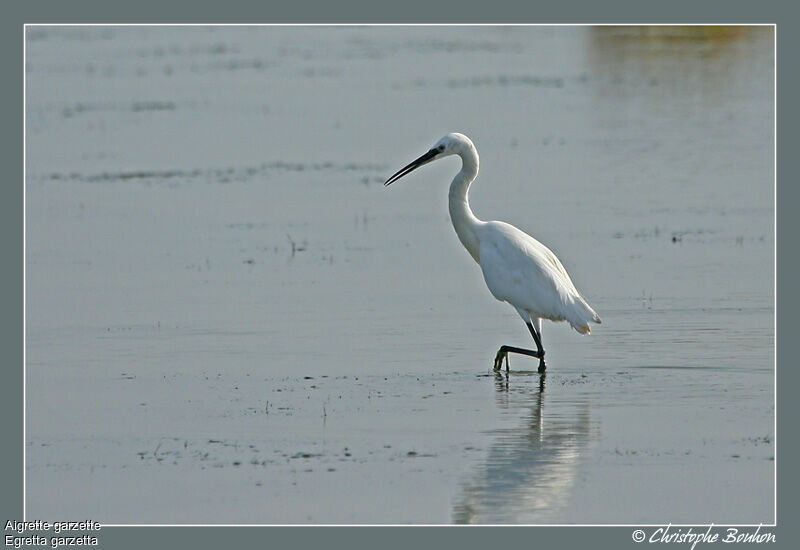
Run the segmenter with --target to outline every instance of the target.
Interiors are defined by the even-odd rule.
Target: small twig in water
[[[294,257],[297,249],[295,241],[293,240],[291,236],[287,233],[286,235],[288,240],[289,240],[291,247],[291,256]]]

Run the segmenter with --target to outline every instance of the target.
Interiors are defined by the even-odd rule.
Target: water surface
[[[105,523],[768,523],[774,519],[774,323],[773,48],[771,28],[455,27],[32,28],[27,33],[27,265],[27,514],[32,517],[86,516]],[[469,134],[481,154],[481,173],[469,196],[479,218],[507,220],[535,236],[556,252],[604,322],[585,338],[563,325],[544,325],[549,368],[543,387],[532,360],[512,356],[510,377],[489,374],[498,345],[532,345],[514,310],[492,299],[473,260],[461,248],[447,217],[446,188],[459,162],[436,162],[386,190],[381,182],[451,130]]]

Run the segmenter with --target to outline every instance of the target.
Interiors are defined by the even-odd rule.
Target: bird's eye
[[[439,153],[440,152],[443,152],[445,148],[444,145],[440,145],[438,148]]]

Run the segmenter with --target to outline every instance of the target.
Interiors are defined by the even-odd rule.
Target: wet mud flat
[[[771,522],[774,496],[774,272],[771,30],[659,35],[611,28],[333,29],[111,28],[31,29],[27,39],[26,321],[26,509],[29,517],[63,517],[67,512],[107,523],[737,523]],[[530,346],[530,337],[512,309],[491,299],[475,263],[461,248],[446,215],[446,186],[458,166],[443,162],[387,190],[382,181],[449,130],[470,134],[481,155],[481,172],[469,196],[478,217],[510,221],[554,249],[603,321],[587,338],[548,322],[542,329],[549,367],[543,386],[533,361],[512,356],[509,377],[489,372],[500,344]],[[401,124],[386,104],[410,106]]]
[[[538,523],[653,522],[667,514],[677,522],[703,517],[707,521],[744,521],[770,508],[772,493],[768,483],[774,462],[772,435],[763,428],[772,411],[760,409],[758,393],[769,392],[768,376],[741,373],[736,384],[709,380],[708,372],[688,374],[661,369],[627,368],[611,374],[598,367],[542,377],[532,371],[513,371],[509,374],[452,372],[435,375],[264,377],[253,375],[172,376],[170,380],[119,376],[101,385],[122,395],[148,395],[148,403],[117,403],[104,412],[119,423],[117,434],[98,437],[97,420],[70,438],[39,437],[29,440],[29,497],[42,515],[53,514],[78,502],[85,513],[109,523],[162,523],[167,510],[170,521],[193,523]],[[168,418],[171,430],[155,429],[156,422]]]

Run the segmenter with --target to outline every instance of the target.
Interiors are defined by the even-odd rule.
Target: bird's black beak
[[[387,180],[384,185],[387,186],[416,169],[433,160],[435,156],[440,152],[436,149],[432,149],[403,168],[398,171]]]

